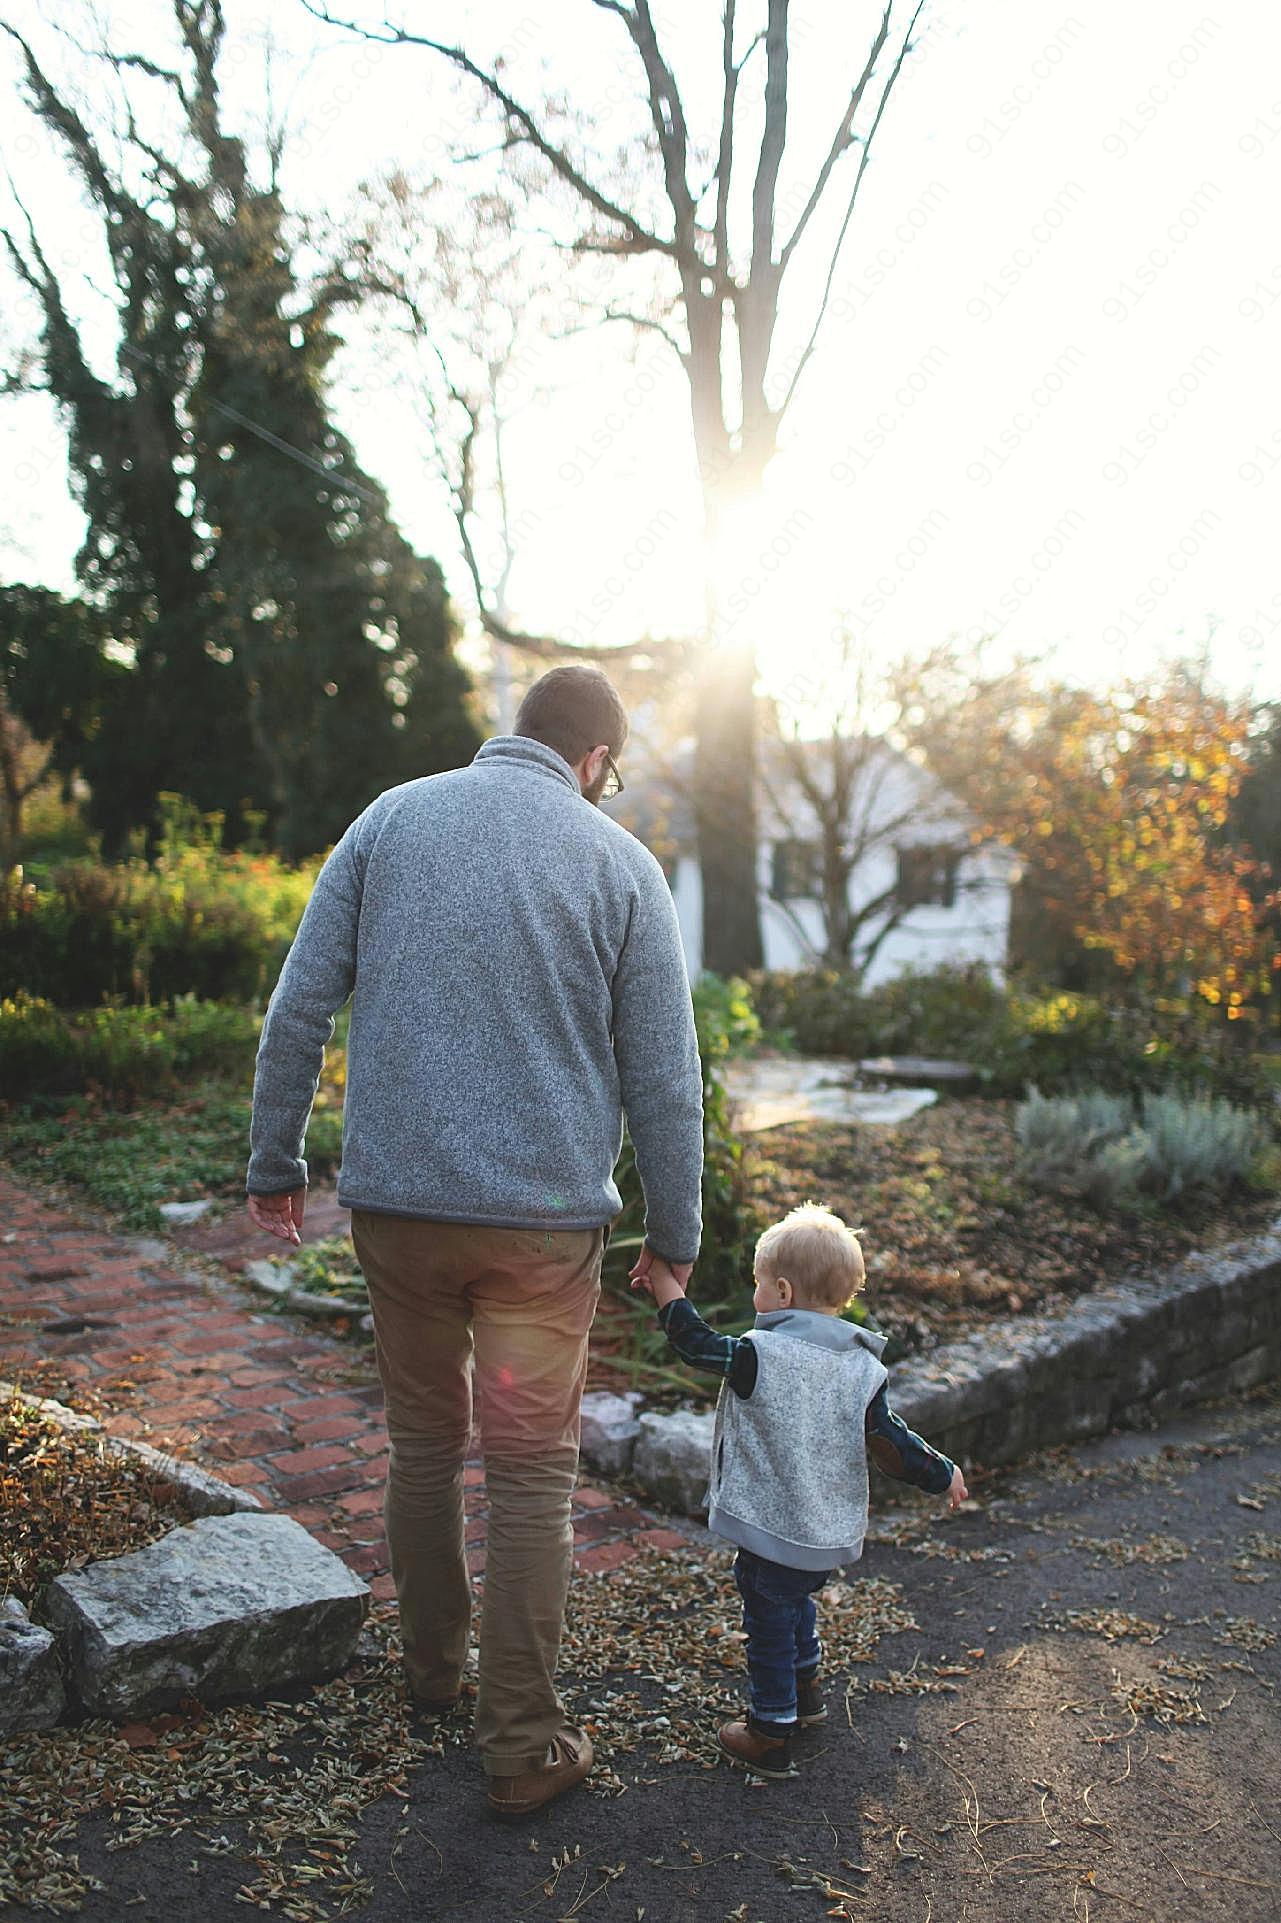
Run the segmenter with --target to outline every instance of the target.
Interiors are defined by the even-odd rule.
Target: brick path
[[[267,1507],[290,1513],[366,1579],[379,1599],[393,1595],[381,1515],[387,1451],[382,1395],[371,1356],[299,1318],[259,1313],[244,1285],[185,1267],[180,1253],[153,1239],[113,1235],[93,1218],[0,1174],[0,1378],[21,1375],[24,1366],[45,1358],[119,1407],[103,1421],[107,1429],[193,1459],[226,1480],[255,1492]],[[577,1566],[599,1572],[619,1566],[643,1543],[659,1548],[688,1547],[688,1539],[608,1489],[579,1484],[574,1509]],[[465,1468],[468,1558],[473,1574],[483,1574],[486,1530],[483,1471],[477,1458]]]

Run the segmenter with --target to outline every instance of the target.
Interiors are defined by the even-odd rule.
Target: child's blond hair
[[[830,1210],[808,1201],[792,1209],[784,1218],[764,1231],[756,1246],[755,1264],[757,1275],[772,1280],[783,1276],[792,1283],[799,1307],[817,1303],[829,1308],[842,1309],[865,1287],[866,1273],[862,1250],[855,1232]]]

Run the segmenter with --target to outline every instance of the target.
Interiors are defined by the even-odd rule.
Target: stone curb
[[[1191,1403],[1257,1386],[1281,1371],[1281,1218],[1269,1232],[1248,1241],[1189,1257],[1160,1277],[1105,1286],[1056,1313],[1007,1317],[979,1334],[897,1367],[892,1377],[894,1406],[907,1422],[952,1457],[989,1466],[1004,1464],[1043,1447],[1158,1421]]]
[[[98,1432],[106,1450],[136,1459],[179,1489],[194,1517],[263,1510],[263,1503],[255,1494],[227,1483],[192,1462],[158,1450],[151,1445],[105,1432],[99,1419],[74,1411],[54,1399],[34,1396],[5,1381],[0,1381],[0,1398],[15,1398],[53,1417],[63,1428]]]
[[[1158,1278],[1111,1284],[1077,1300],[1060,1312],[1003,1317],[979,1333],[894,1367],[889,1388],[894,1409],[910,1427],[963,1465],[997,1466],[1055,1444],[1161,1420],[1190,1403],[1253,1387],[1281,1372],[1281,1216],[1268,1234],[1189,1258]],[[687,1515],[703,1515],[714,1419],[710,1409],[645,1413],[640,1394],[584,1396],[582,1454],[601,1473],[629,1475],[651,1498]]]

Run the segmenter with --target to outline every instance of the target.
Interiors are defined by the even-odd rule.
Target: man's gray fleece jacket
[[[658,862],[638,840],[584,799],[570,764],[542,743],[516,736],[491,738],[464,769],[413,781],[382,793],[347,830],[323,866],[270,1002],[258,1051],[247,1189],[256,1194],[280,1193],[305,1184],[304,1136],[336,1010],[352,995],[339,1200],[349,1207],[451,1221],[564,1230],[600,1227],[622,1207],[613,1177],[625,1111],[645,1196],[647,1240],[671,1262],[693,1261],[701,1234],[702,1084],[689,987],[672,897]]]

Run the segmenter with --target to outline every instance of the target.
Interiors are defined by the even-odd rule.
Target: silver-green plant
[[[1263,1146],[1263,1132],[1255,1116],[1223,1100],[1147,1094],[1138,1109],[1128,1098],[1095,1091],[1046,1099],[1034,1088],[1015,1113],[1015,1127],[1023,1170],[1038,1185],[1081,1195],[1103,1209],[1132,1206],[1144,1192],[1167,1202],[1196,1190],[1220,1194],[1244,1177]]]
[[[1168,1201],[1196,1187],[1220,1193],[1244,1177],[1264,1144],[1259,1122],[1251,1113],[1224,1100],[1200,1098],[1189,1099],[1167,1094],[1145,1094],[1141,1110],[1142,1128],[1150,1143],[1148,1186]]]
[[[1132,1107],[1126,1098],[1095,1090],[1073,1095],[1046,1098],[1034,1086],[1015,1112],[1015,1130],[1026,1170],[1035,1177],[1054,1183],[1058,1177],[1071,1174],[1110,1143],[1124,1137],[1135,1123]]]

